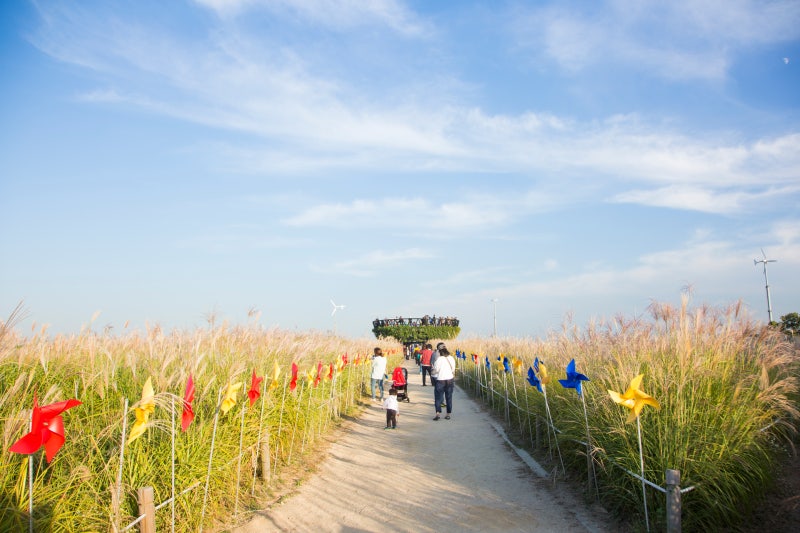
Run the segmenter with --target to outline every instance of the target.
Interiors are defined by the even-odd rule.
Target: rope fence
[[[501,387],[495,388],[495,375],[488,376],[485,384],[480,375],[487,373],[482,370],[482,363],[478,363],[474,372],[465,371],[461,363],[458,367],[459,374],[464,384],[464,391],[471,391],[493,410],[497,410],[496,403],[501,404],[506,424],[511,425],[511,406],[516,411],[518,428],[521,435],[526,434],[526,425],[522,421],[523,416],[527,421],[527,429],[532,447],[541,448],[540,426],[543,420],[547,429],[552,431],[557,444],[560,436],[565,434],[540,413],[531,411],[529,406],[523,406],[511,398],[505,376]],[[666,506],[667,512],[666,520],[668,533],[680,532],[681,510],[681,495],[692,491],[697,487],[693,485],[685,488],[680,488],[680,471],[668,469],[665,473],[666,486],[663,487],[626,468],[609,457],[598,448],[578,439],[564,437],[562,440],[578,444],[590,450],[587,461],[593,461],[592,457],[601,454],[608,463],[653,489],[667,496]],[[534,432],[530,422],[531,418],[535,420],[536,437],[534,442]],[[515,396],[516,394],[516,382],[511,373]],[[548,450],[552,459],[552,446],[548,444]],[[524,394],[527,402],[527,393]]]
[[[276,432],[267,432],[264,438],[259,437],[258,441],[241,448],[240,452],[224,464],[213,467],[214,472],[227,471],[233,466],[240,465],[243,457],[250,457],[254,459],[253,464],[257,464],[260,455],[262,467],[259,476],[254,466],[252,484],[254,490],[256,480],[260,478],[261,482],[268,485],[273,474],[273,467],[276,474],[281,458],[286,465],[290,464],[294,443],[297,438],[296,422],[283,425],[282,418],[280,426]],[[355,378],[355,383],[350,383],[347,389],[337,386],[338,373],[331,382],[330,390],[322,393],[312,406],[313,390],[309,388],[307,409],[325,413],[318,424],[303,425],[302,449],[327,431],[332,421],[341,418],[342,413],[348,411],[365,391],[365,371],[367,364],[356,368],[356,376],[348,376],[351,380]],[[156,512],[174,503],[180,498],[203,485],[203,481],[197,481],[157,505],[153,503],[153,487],[140,487],[136,494],[139,512],[137,517],[123,526],[114,526],[113,529],[122,533],[129,531],[138,526],[140,533],[156,533]],[[283,431],[292,433],[288,452],[279,448]],[[123,497],[121,488],[122,483],[120,470],[117,487],[118,506]],[[273,440],[277,443],[270,452],[269,440]],[[237,504],[239,491],[242,484],[241,480],[237,485]],[[175,531],[174,513],[170,531]],[[263,428],[259,427],[258,435],[262,435]],[[203,518],[197,529],[202,530]],[[347,367],[352,374],[354,367]],[[284,382],[284,394],[287,386]],[[118,511],[113,516],[119,516]]]

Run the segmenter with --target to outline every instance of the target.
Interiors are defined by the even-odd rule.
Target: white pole
[[[767,270],[767,263],[772,262],[777,262],[777,260],[767,260],[762,248],[762,254],[764,258],[761,260],[754,259],[754,264],[763,263],[763,269],[765,280],[765,285],[767,302],[768,310],[768,318],[770,324],[773,320],[772,314],[771,303]]]
[[[174,533],[175,529],[175,428],[175,397],[171,395],[171,505],[170,503],[171,511],[171,532]]]
[[[263,381],[261,395],[260,397],[261,401],[258,436],[256,449],[258,450],[257,453],[260,453],[261,449],[262,432],[263,428],[264,410],[267,390],[267,381],[265,378]],[[251,496],[254,495],[257,470],[257,461],[254,461],[253,470],[253,478],[251,488]],[[269,435],[267,435],[267,445],[269,440]]]
[[[245,412],[247,408],[247,403],[243,402],[240,426],[240,434],[239,451],[237,463],[237,478],[235,499],[234,512],[234,517],[237,515],[238,511],[239,494],[240,490],[241,474],[241,463],[243,443]]]
[[[641,426],[639,417],[637,417],[638,440],[639,444],[640,456],[641,484],[642,488],[644,509],[645,513],[646,525],[647,532],[649,533],[650,530],[649,525],[649,520],[646,496],[644,465],[643,460],[642,441]]]
[[[124,412],[120,454],[119,467],[117,479],[117,499],[115,513],[115,518],[117,529],[119,529],[119,510],[121,506],[122,477],[124,460],[124,452],[127,428],[127,420],[128,400],[126,397],[124,400],[123,414]]]
[[[209,487],[211,472],[216,433],[217,429],[220,407],[221,389],[218,393],[218,396],[212,433],[212,438],[210,450],[207,474],[204,493],[203,504],[201,511],[201,516],[200,523],[197,530],[202,533],[205,512]]]
[[[565,467],[562,456],[560,452],[560,447],[554,424],[553,425],[552,417],[546,392],[546,385],[542,384],[543,393],[545,402],[546,410],[550,427],[552,429],[560,462],[561,462],[562,470],[564,477],[566,474]]]

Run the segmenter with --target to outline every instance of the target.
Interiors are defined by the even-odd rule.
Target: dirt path
[[[286,531],[371,532],[375,531],[440,532],[480,531],[487,532],[556,532],[609,531],[612,527],[601,516],[591,514],[584,503],[534,473],[537,465],[523,453],[524,461],[505,441],[492,417],[457,387],[454,396],[454,411],[452,420],[433,421],[433,387],[421,387],[421,378],[413,362],[405,361],[409,374],[409,403],[401,402],[398,430],[384,430],[385,415],[379,403],[371,403],[360,418],[346,424],[315,475],[300,486],[297,492],[271,508],[260,512],[246,525],[233,531],[240,533]]]

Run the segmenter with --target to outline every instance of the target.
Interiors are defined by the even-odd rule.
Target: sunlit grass
[[[242,517],[245,511],[257,508],[271,488],[253,475],[260,472],[259,439],[269,444],[271,479],[279,478],[288,464],[317,459],[304,457],[335,424],[340,415],[356,412],[368,366],[351,364],[357,356],[365,361],[376,344],[390,352],[398,346],[369,339],[351,340],[314,332],[297,333],[255,326],[237,327],[219,326],[201,330],[165,332],[156,327],[119,336],[85,331],[78,335],[49,337],[44,329],[25,338],[10,327],[11,319],[0,325],[0,420],[2,424],[0,459],[0,531],[28,530],[27,456],[11,453],[7,449],[28,430],[34,393],[41,405],[77,397],[83,404],[64,413],[66,442],[49,466],[41,452],[34,454],[34,513],[36,531],[108,531],[131,522],[138,514],[136,489],[146,486],[154,487],[156,504],[171,497],[171,432],[175,418],[175,483],[178,491],[197,484],[196,488],[176,500],[177,531],[196,531],[199,525],[215,415],[220,390],[233,381],[244,382],[235,408],[218,420],[204,529],[211,531]],[[125,400],[129,399],[128,430],[133,422],[133,408],[148,377],[152,379],[157,407],[143,435],[125,446],[122,486],[117,486]],[[186,433],[179,431],[185,384],[190,373],[195,383],[194,421]],[[323,380],[316,388],[304,378],[310,369],[316,377],[318,362],[325,364],[324,374],[345,353],[352,362],[339,372],[335,381]],[[267,394],[251,408],[246,394],[252,370],[265,378]],[[157,513],[157,530],[168,530],[171,514],[168,506]],[[288,391],[292,360],[298,364],[299,376],[295,392]],[[275,362],[282,368],[276,388],[269,387]],[[244,452],[239,460],[240,438]],[[241,516],[231,517],[236,507]]]
[[[624,391],[633,377],[644,373],[642,389],[660,402],[661,410],[645,407],[641,417],[646,478],[663,487],[666,469],[680,470],[683,487],[696,487],[683,497],[683,526],[692,531],[734,525],[751,510],[768,486],[774,472],[774,458],[789,441],[798,421],[797,389],[798,361],[794,347],[778,332],[757,327],[741,316],[738,304],[724,309],[704,307],[690,310],[686,297],[679,308],[653,303],[649,320],[616,319],[592,324],[582,330],[570,325],[544,339],[466,339],[458,341],[459,349],[494,359],[500,354],[524,359],[524,372],[537,356],[546,363],[553,379],[546,389],[554,422],[559,431],[559,446],[572,477],[587,480],[585,446],[579,443],[587,440],[583,406],[574,390],[562,388],[556,379],[564,379],[566,364],[574,357],[579,370],[592,380],[583,385],[601,498],[608,508],[628,517],[642,512],[641,483],[621,469],[639,472],[639,450],[635,423],[625,423],[628,411],[611,400],[606,390]],[[517,404],[544,419],[544,397],[517,375],[506,379],[507,387],[517,386]],[[651,523],[657,528],[664,528],[665,500],[663,493],[647,489]],[[528,442],[534,442],[528,429],[536,425],[512,408],[510,420]],[[494,390],[503,390],[502,367],[494,367]],[[463,367],[469,377],[481,372],[468,358]],[[505,407],[502,399],[491,402],[498,411]],[[548,441],[540,435],[542,446]]]

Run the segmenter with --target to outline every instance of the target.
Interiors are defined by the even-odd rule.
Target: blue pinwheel
[[[565,388],[574,388],[580,397],[582,394],[582,388],[581,381],[589,381],[588,377],[576,371],[575,359],[572,359],[566,368],[566,379],[558,380],[561,385]]]
[[[510,363],[507,357],[504,356],[502,362],[504,369],[505,372],[508,373],[510,372]]]
[[[491,370],[491,365],[489,360],[487,356],[485,359],[485,365],[487,370]]]
[[[533,368],[529,367],[527,375],[527,380],[530,385],[536,387],[539,392],[543,392],[540,381],[534,372]]]

